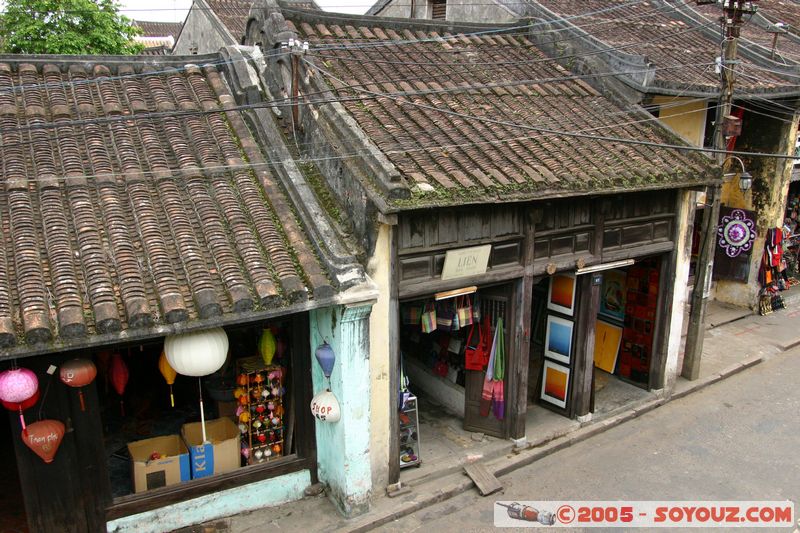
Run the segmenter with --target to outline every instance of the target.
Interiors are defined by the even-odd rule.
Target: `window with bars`
[[[431,6],[432,10],[431,14],[431,18],[435,20],[446,20],[446,10],[447,4],[446,0],[431,0]]]

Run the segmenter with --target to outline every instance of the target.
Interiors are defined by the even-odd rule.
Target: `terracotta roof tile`
[[[143,64],[94,65],[21,64],[0,60],[0,347],[110,333],[286,306],[294,302],[333,295],[333,288],[284,192],[278,185],[238,111],[224,109],[233,101],[215,67],[154,68]],[[152,116],[153,111],[202,111],[220,113]]]
[[[181,22],[176,23],[155,21],[146,21],[137,20],[133,21],[135,25],[142,29],[142,37],[165,37],[170,36],[177,39],[183,25]]]
[[[653,0],[635,3],[619,8],[622,4],[616,0],[527,0],[532,4],[537,4],[549,10],[557,17],[577,17],[570,20],[571,24],[584,30],[597,40],[598,49],[618,48],[621,53],[644,56],[656,67],[654,85],[673,85],[690,90],[716,91],[719,85],[718,76],[710,65],[719,54],[719,40],[703,33],[699,25],[681,19],[675,10],[684,8],[685,0]],[[779,75],[759,69],[754,62],[743,56],[741,68],[749,75],[739,77],[736,84],[746,90],[763,92],[782,87],[790,91],[792,82]],[[718,13],[706,21],[710,29],[715,30],[719,27],[714,21],[719,18],[720,11],[718,6],[706,6],[703,12],[707,14]],[[754,29],[745,27],[745,37],[754,34]],[[765,4],[779,4],[774,0],[765,2]],[[612,11],[602,11],[617,7]]]
[[[517,123],[554,130],[623,137],[665,143],[681,143],[653,123],[641,123],[643,116],[622,109],[583,82],[568,80],[553,82],[548,80],[570,76],[525,38],[508,34],[498,38],[455,36],[445,44],[429,37],[409,43],[407,33],[370,23],[370,38],[359,25],[352,28],[366,40],[396,41],[377,46],[324,49],[310,55],[332,74],[328,78],[341,97],[355,95],[354,91],[332,80],[339,78],[347,84],[361,84],[369,91],[389,93],[404,92],[408,95],[342,102],[358,124],[406,178],[409,188],[425,182],[439,192],[429,191],[432,198],[476,199],[475,194],[500,195],[537,195],[596,190],[612,182],[626,188],[687,184],[707,181],[711,166],[704,158],[668,150],[556,135],[513,126]],[[302,36],[312,42],[323,42],[312,34]],[[316,34],[324,34],[324,26],[317,25]]]
[[[253,0],[204,0],[210,9],[215,13],[222,23],[228,30],[237,42],[241,42],[246,30],[246,26]]]

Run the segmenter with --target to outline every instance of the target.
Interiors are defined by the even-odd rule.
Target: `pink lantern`
[[[28,369],[22,368],[12,369],[0,373],[0,400],[9,404],[17,404],[19,412],[21,425],[24,431],[26,427],[22,411],[22,405],[37,393],[38,389],[38,380],[34,372]]]

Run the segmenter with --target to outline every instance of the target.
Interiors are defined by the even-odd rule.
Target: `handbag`
[[[411,304],[402,306],[402,323],[405,325],[419,325],[421,321],[422,309],[419,305]]]
[[[474,323],[471,301],[469,295],[457,298],[456,303],[456,313],[459,320],[460,327],[465,327]]]
[[[451,330],[455,314],[455,309],[448,299],[438,303],[436,311],[436,323],[438,329]]]
[[[480,323],[481,319],[481,307],[479,293],[474,293],[472,300],[472,317],[474,323]]]
[[[483,371],[488,361],[488,348],[486,344],[486,340],[483,335],[483,329],[482,325],[478,324],[478,334],[477,339],[473,339],[475,324],[472,324],[468,336],[465,351],[465,370]]]
[[[421,328],[424,333],[430,333],[436,330],[437,326],[437,314],[435,306],[432,302],[425,303],[425,307],[421,317]]]

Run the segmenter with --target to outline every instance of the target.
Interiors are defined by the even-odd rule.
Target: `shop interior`
[[[226,329],[230,347],[225,362],[219,372],[200,378],[177,375],[166,359],[163,342],[139,345],[121,350],[97,352],[92,358],[97,370],[97,385],[112,493],[115,498],[180,483],[278,459],[294,451],[294,416],[291,390],[287,378],[291,370],[291,321],[275,321],[255,326]],[[203,442],[202,406],[205,424],[205,446],[200,446]]]
[[[447,456],[458,456],[466,449],[484,440],[499,440],[503,434],[505,407],[501,392],[507,381],[507,372],[510,353],[507,323],[511,316],[510,299],[511,286],[507,284],[488,288],[471,287],[401,303],[400,349],[401,353],[401,386],[404,390],[400,399],[400,468],[420,465],[427,461],[439,463]],[[491,366],[493,372],[488,400],[481,400],[487,369]],[[502,325],[502,341],[497,335],[498,325]],[[495,357],[491,357],[493,344]],[[481,435],[477,442],[474,435]]]
[[[658,300],[660,260],[649,259],[621,268],[603,271],[599,310],[595,323],[595,337],[592,411],[595,416],[601,416],[647,396],[649,384]],[[560,273],[543,279],[534,287],[531,332],[528,397],[529,406],[538,404],[562,415],[571,416],[571,391],[576,349],[574,345],[576,334],[576,311],[580,301],[576,275],[570,273]]]

